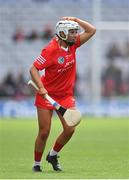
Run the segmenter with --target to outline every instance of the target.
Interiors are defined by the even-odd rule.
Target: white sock
[[[34,164],[34,166],[40,166],[40,161],[35,161]]]
[[[58,152],[52,149],[50,152],[50,156],[54,156],[58,154]]]

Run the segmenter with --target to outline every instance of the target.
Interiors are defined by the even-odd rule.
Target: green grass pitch
[[[60,158],[59,160],[63,168],[63,172],[54,172],[49,164],[45,160],[46,155],[50,149],[58,133],[62,130],[60,122],[55,118],[53,121],[51,131],[42,161],[43,173],[35,173],[31,170],[33,163],[33,148],[35,139],[37,132],[37,121],[23,118],[24,119],[8,119],[0,120],[0,179],[128,179],[129,177],[129,118],[112,118],[104,117],[106,118],[85,117],[77,128],[75,133],[73,137],[60,153]]]

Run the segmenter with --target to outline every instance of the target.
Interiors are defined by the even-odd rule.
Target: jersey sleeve
[[[35,60],[33,63],[33,64],[38,70],[42,70],[50,66],[51,66],[52,62],[51,56],[49,51],[45,49],[43,49],[41,53]]]

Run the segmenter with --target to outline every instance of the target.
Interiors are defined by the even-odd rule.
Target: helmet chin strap
[[[75,42],[71,41],[66,40],[68,39],[65,40],[61,38],[63,37],[61,37],[57,34],[56,34],[59,39],[63,41],[69,46],[71,46],[75,44]]]

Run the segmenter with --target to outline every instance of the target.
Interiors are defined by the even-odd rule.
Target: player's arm
[[[94,26],[87,22],[77,18],[75,19],[76,21],[84,30],[80,35],[80,41],[81,45],[88,41],[95,33],[96,32],[96,28]]]
[[[95,33],[96,32],[96,28],[94,26],[87,22],[78,18],[74,17],[63,17],[64,20],[72,20],[78,23],[80,27],[82,27],[84,31],[80,34],[80,41],[81,45],[88,41]]]
[[[42,95],[48,94],[47,93],[47,91],[44,87],[42,81],[41,81],[39,72],[37,68],[33,65],[30,67],[30,71],[29,69],[31,76],[32,80],[35,82],[39,89],[38,93]]]

